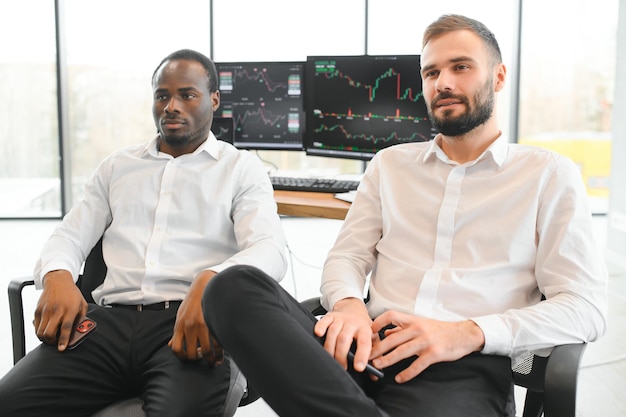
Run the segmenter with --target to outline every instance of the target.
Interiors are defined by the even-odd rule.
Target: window
[[[151,140],[157,134],[152,115],[152,101],[151,78],[153,71],[162,59],[176,49],[191,48],[210,56],[210,3],[203,0],[178,0],[173,8],[172,1],[156,0],[148,2],[130,2],[122,0],[109,0],[105,2],[87,2],[79,0],[66,0],[64,6],[65,35],[67,44],[68,104],[69,130],[67,134],[70,156],[71,202],[78,197],[85,182],[99,163],[110,153],[126,146]]]
[[[180,0],[174,7],[167,1],[134,2],[111,0],[105,2],[24,0],[4,5],[0,18],[0,36],[20,42],[5,42],[0,62],[1,83],[0,164],[0,217],[58,217],[62,216],[57,98],[54,4],[60,5],[65,52],[60,65],[67,75],[64,117],[69,125],[64,133],[64,181],[68,204],[73,203],[96,166],[110,153],[125,146],[148,141],[157,133],[152,118],[151,75],[162,57],[180,48],[193,48],[213,57],[216,62],[249,61],[305,61],[309,55],[420,54],[423,29],[444,12],[464,14],[484,22],[497,35],[508,70],[506,86],[498,96],[498,116],[504,133],[521,142],[545,146],[565,154],[578,162],[593,203],[592,211],[601,213],[607,210],[611,146],[611,118],[615,76],[615,59],[618,0],[600,0],[591,4],[582,0],[555,1],[523,0],[508,2],[493,0],[445,0],[427,5],[411,0],[304,0],[296,3],[291,0]],[[321,175],[357,174],[363,171],[363,161],[308,156],[302,151],[257,151],[266,164],[287,173]],[[520,66],[517,61],[518,36],[521,40]],[[518,30],[520,2],[522,6],[521,35]],[[515,83],[519,76],[520,88],[518,101]]]
[[[0,58],[0,117],[2,121],[0,125],[0,195],[0,217],[57,217],[61,215],[61,193],[60,189],[57,112],[54,3],[31,0],[3,4],[0,16],[0,37],[5,40]]]
[[[611,119],[615,77],[615,57],[618,8],[618,0],[600,0],[593,2],[578,0],[563,0],[555,1],[525,0],[522,18],[519,123],[519,142],[546,147],[564,154],[574,160],[580,167],[592,205],[592,213],[605,213],[608,209],[609,181],[611,154]],[[558,30],[554,29],[558,21]]]

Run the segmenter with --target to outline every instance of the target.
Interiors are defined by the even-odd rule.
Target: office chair
[[[520,364],[513,369],[513,377],[515,385],[526,388],[526,395],[522,417],[575,417],[577,381],[578,371],[583,353],[586,347],[585,343],[557,345],[548,357],[542,357],[531,354]],[[316,316],[325,314],[326,310],[321,306],[319,297],[314,297],[300,303]]]
[[[23,295],[23,289],[34,284],[32,277],[13,278],[8,285],[8,294],[12,334],[14,364],[26,355]],[[102,239],[100,239],[91,251],[85,262],[83,272],[77,281],[77,285],[88,303],[94,303],[91,292],[103,282],[107,268],[102,255]],[[234,415],[238,407],[248,405],[260,397],[254,390],[248,390],[246,379],[233,362],[231,362],[231,376],[230,387],[226,402],[224,417],[230,417]],[[141,399],[137,397],[117,402],[92,415],[91,417],[145,417],[142,407],[143,403]]]

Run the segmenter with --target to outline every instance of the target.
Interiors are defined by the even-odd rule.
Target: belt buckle
[[[143,306],[142,304],[138,304],[136,307],[137,311],[139,312],[143,311]]]

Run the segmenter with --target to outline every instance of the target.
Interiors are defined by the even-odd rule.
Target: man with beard
[[[233,357],[251,384],[280,416],[387,416],[492,417],[515,416],[511,367],[529,352],[565,344],[597,340],[605,331],[607,273],[599,247],[594,241],[586,194],[578,168],[569,159],[546,150],[511,144],[498,127],[495,109],[496,95],[504,86],[506,71],[495,36],[481,23],[459,15],[444,15],[425,30],[421,60],[424,94],[432,120],[439,133],[431,142],[396,145],[380,151],[369,164],[346,220],[323,268],[321,304],[329,311],[318,321],[270,279],[254,268],[235,267],[218,275],[206,288],[202,307],[211,333]],[[383,377],[369,377],[368,361],[385,372]],[[243,324],[235,327],[220,318],[227,317]]]
[[[278,281],[286,271],[285,243],[269,179],[258,157],[216,139],[210,130],[214,113],[220,102],[215,65],[209,58],[192,50],[181,50],[168,55],[153,73],[153,114],[158,134],[151,142],[118,151],[102,162],[86,185],[83,196],[62,221],[44,247],[35,269],[35,284],[43,289],[36,308],[34,326],[42,344],[29,353],[0,381],[0,407],[2,416],[88,416],[119,399],[141,396],[147,416],[222,416],[229,397],[231,361],[218,344],[211,343],[201,308],[202,291],[215,274],[233,265],[252,265]],[[107,273],[103,284],[92,293],[97,304],[87,304],[75,283],[85,257],[101,237]],[[75,320],[86,315],[96,322],[96,329],[73,350],[67,347]]]

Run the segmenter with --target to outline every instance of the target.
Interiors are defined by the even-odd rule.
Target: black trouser
[[[144,409],[149,417],[222,416],[230,382],[229,358],[222,365],[214,368],[204,362],[189,362],[178,359],[167,344],[171,338],[177,309],[140,312],[123,308],[106,308],[89,304],[89,316],[97,322],[97,329],[74,349],[60,353],[55,346],[42,344],[29,353],[12,368],[0,382],[0,414],[4,417],[53,416],[66,417],[71,416],[82,417],[87,416],[117,400],[138,396],[144,400]]]
[[[236,265],[215,276],[206,288],[203,298],[203,308],[205,319],[213,334],[229,353],[247,378],[249,383],[279,415],[288,417],[379,416],[407,417],[412,416],[464,417],[477,416],[481,417],[514,415],[513,386],[510,358],[473,354],[455,362],[435,364],[414,379],[404,384],[397,384],[393,379],[399,370],[407,366],[407,362],[385,369],[385,377],[377,382],[371,381],[367,375],[346,372],[323,348],[319,339],[313,333],[315,318],[307,311],[276,282],[256,268]]]

